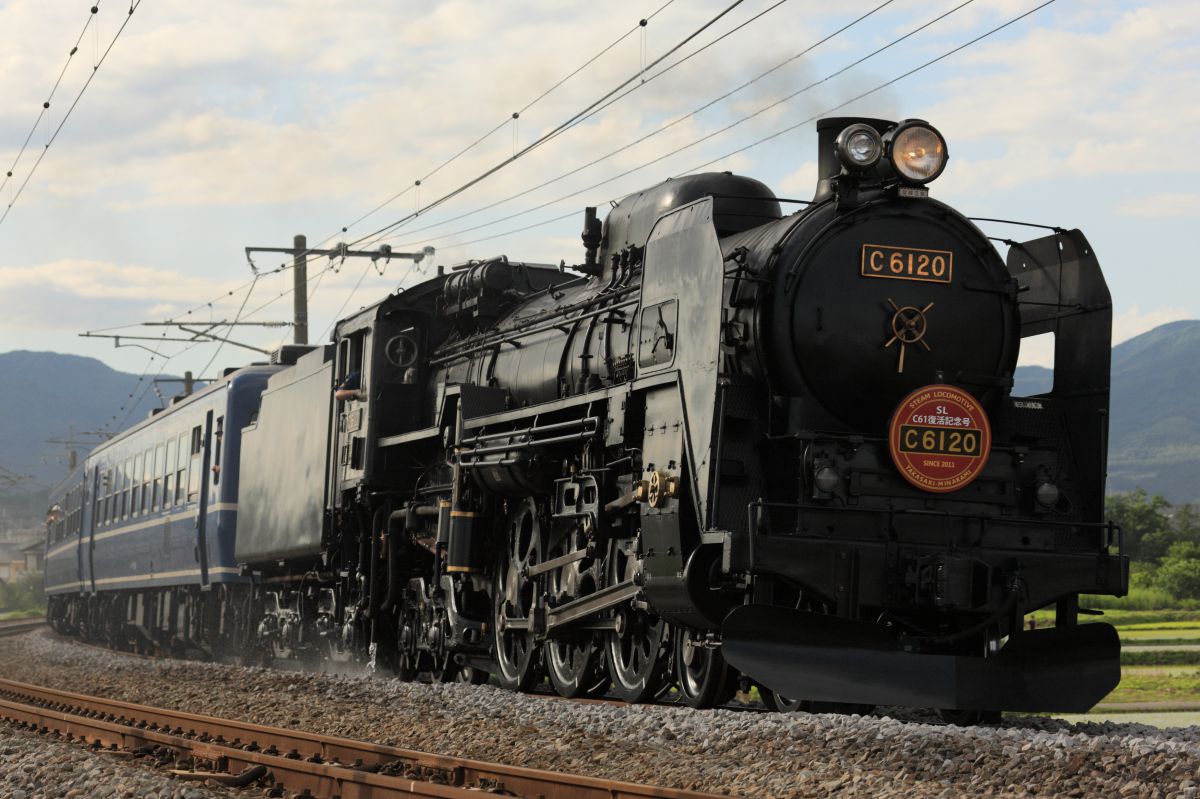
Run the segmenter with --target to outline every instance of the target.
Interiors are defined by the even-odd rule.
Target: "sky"
[[[746,0],[675,50],[733,0],[430,2],[271,2],[144,0],[102,0],[93,16],[86,1],[0,0],[0,214],[12,203],[0,228],[0,350],[51,350],[95,357],[124,372],[208,375],[264,357],[237,346],[166,341],[186,334],[143,322],[290,321],[292,272],[272,273],[287,256],[256,255],[257,280],[242,250],[248,246],[288,247],[299,232],[314,246],[436,248],[426,262],[313,259],[310,265],[310,339],[327,341],[333,320],[423,278],[428,267],[505,254],[516,261],[579,263],[582,210],[701,167],[756,176],[784,197],[809,198],[815,183],[815,119],[835,115],[926,119],[946,137],[951,160],[931,194],[967,214],[1083,229],[1101,260],[1114,298],[1114,339],[1119,342],[1171,320],[1200,317],[1200,284],[1191,227],[1200,220],[1200,3],[1182,0],[1058,0],[969,45],[974,39],[1038,7],[1043,0],[852,0],[836,3]],[[436,208],[426,206],[498,165],[622,85],[611,104]],[[291,339],[288,327],[243,327],[215,332],[264,350]],[[988,224],[989,235],[1020,239],[1040,235],[1034,229]],[[157,342],[79,337],[87,332],[158,337]],[[1029,347],[1022,361],[1046,364],[1050,353]],[[65,124],[64,115],[90,75],[90,82]],[[370,235],[419,211],[419,215],[382,235]],[[42,122],[33,125],[62,72]]]

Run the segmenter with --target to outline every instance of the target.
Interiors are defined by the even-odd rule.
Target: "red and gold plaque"
[[[925,491],[937,493],[951,492],[962,488],[974,480],[987,462],[991,446],[991,429],[986,413],[972,395],[952,385],[935,384],[916,389],[900,403],[892,417],[889,430],[889,448],[893,462],[908,482]]]

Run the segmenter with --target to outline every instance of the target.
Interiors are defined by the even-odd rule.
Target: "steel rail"
[[[12,636],[37,629],[46,624],[46,618],[40,618],[19,619],[0,621],[0,637]]]
[[[217,774],[244,774],[257,767],[266,768],[265,778],[288,792],[346,799],[381,799],[385,797],[477,797],[481,791],[547,799],[716,799],[715,795],[479,761],[127,703],[0,679],[0,717],[47,732],[52,731],[95,746],[135,751],[149,747],[165,747]]]

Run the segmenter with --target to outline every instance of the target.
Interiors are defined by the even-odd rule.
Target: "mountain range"
[[[1200,319],[1165,324],[1116,346],[1112,354],[1112,384],[1108,492],[1139,488],[1163,495],[1175,503],[1200,501]],[[16,351],[0,354],[0,452],[0,478],[6,469],[48,486],[64,476],[67,445],[46,443],[47,439],[68,437],[102,429],[118,430],[135,423],[161,404],[155,388],[168,397],[180,390],[178,383],[150,383],[151,377],[117,372],[93,358],[46,352]],[[1015,393],[1027,396],[1049,390],[1053,378],[1049,369],[1034,366],[1017,369]]]
[[[1165,324],[1116,346],[1112,352],[1108,493],[1129,491],[1139,487],[1164,496],[1175,503],[1200,502],[1200,328],[1200,320],[1187,320]],[[1015,394],[1032,394],[1049,389],[1053,373],[1041,367],[1022,367],[1017,370]]]
[[[136,375],[119,372],[93,358],[48,352],[15,351],[0,354],[0,465],[0,472],[16,473],[23,486],[38,488],[56,484],[68,471],[69,451],[74,447],[81,457],[102,438],[96,433],[117,432],[145,418],[151,409],[163,406],[158,394],[168,398],[181,390],[181,383],[170,375]]]

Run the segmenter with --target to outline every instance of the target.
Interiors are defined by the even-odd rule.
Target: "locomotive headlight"
[[[868,124],[853,124],[841,131],[835,141],[836,151],[840,162],[850,170],[865,170],[877,164],[883,153],[883,142],[879,133]]]
[[[1059,489],[1055,484],[1048,482],[1042,482],[1037,486],[1035,495],[1037,503],[1046,508],[1052,508],[1058,503],[1061,495]]]
[[[822,466],[815,471],[814,478],[814,484],[817,490],[823,493],[832,493],[839,485],[840,479],[837,471],[829,466]]]
[[[897,173],[908,181],[924,184],[938,177],[945,167],[948,155],[945,140],[935,129],[921,122],[914,121],[903,123],[890,133],[889,152],[891,161]]]

